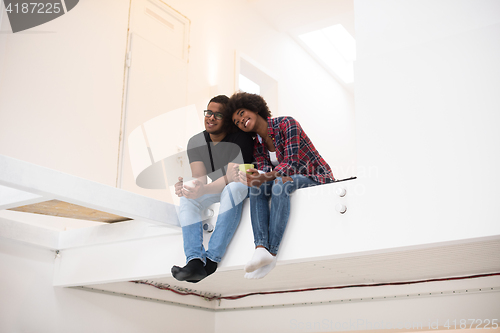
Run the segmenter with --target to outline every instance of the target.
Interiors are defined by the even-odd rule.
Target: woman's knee
[[[271,189],[270,182],[265,182],[267,183],[263,183],[260,187],[250,187],[249,192],[249,196],[255,198],[259,197],[262,198],[270,197],[271,195]]]
[[[283,180],[280,176],[279,178],[276,178],[276,180],[273,185],[272,190],[273,197],[274,196],[279,196],[284,195],[288,196],[289,195],[294,191],[294,187],[292,183],[293,182],[288,181],[284,183],[283,184]]]

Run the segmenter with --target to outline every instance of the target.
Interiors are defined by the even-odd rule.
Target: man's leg
[[[217,263],[219,263],[224,255],[229,244],[240,222],[243,202],[248,196],[249,188],[244,184],[237,182],[232,182],[225,187],[221,195],[219,213],[214,231],[211,236],[206,254],[207,260],[206,269],[208,275],[212,274],[217,269]]]
[[[214,203],[219,201],[221,195],[217,194],[205,195],[197,199],[188,199],[182,196],[180,199],[179,220],[182,228],[184,245],[184,249],[187,265],[183,267],[173,266],[171,272],[176,279],[182,281],[197,282],[207,276],[204,266],[205,265],[206,255],[203,245],[202,214],[204,209]]]

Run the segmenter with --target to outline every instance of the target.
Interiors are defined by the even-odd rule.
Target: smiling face
[[[240,129],[245,132],[253,132],[256,124],[258,115],[254,112],[244,108],[243,108],[236,110],[233,114],[232,119],[233,123]]]
[[[209,117],[205,117],[205,128],[208,133],[216,135],[224,132],[223,128],[223,124],[224,120],[220,118],[220,120],[215,118],[215,115],[213,115]],[[215,112],[222,113],[223,109],[223,106],[219,103],[214,102],[210,102],[208,105],[207,110],[209,110],[215,113]]]

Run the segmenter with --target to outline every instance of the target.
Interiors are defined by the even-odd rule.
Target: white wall
[[[426,325],[437,323],[442,330],[447,319],[497,319],[500,308],[498,292],[468,293],[454,295],[452,291],[474,290],[483,286],[498,286],[499,277],[446,282],[439,282],[402,286],[345,289],[330,292],[333,299],[362,298],[367,295],[378,296],[398,295],[398,299],[382,301],[358,301],[347,304],[304,305],[291,307],[212,312],[95,293],[67,288],[53,288],[52,281],[54,255],[52,251],[42,250],[2,238],[0,242],[0,267],[2,271],[0,278],[0,332],[46,332],[50,333],[109,332],[199,332],[206,333],[243,332],[264,332],[365,331],[382,325],[396,327],[403,325]],[[403,298],[404,293],[416,294],[423,291],[444,291],[447,295],[443,296]],[[309,297],[305,292],[304,299]]]
[[[358,165],[357,197],[349,203],[349,226],[344,233],[332,235],[332,243],[343,243],[350,249],[373,249],[500,234],[498,202],[500,192],[499,160],[496,153],[500,139],[499,125],[500,47],[496,42],[500,36],[500,3],[496,1],[423,1],[355,0],[355,10],[358,57],[356,64],[356,129]],[[421,318],[438,319],[441,326],[447,319],[498,316],[498,295],[464,295],[447,298],[409,299],[398,303],[382,302],[312,306],[297,308],[269,309],[216,313],[216,332],[248,332],[261,331],[284,332],[339,331],[305,326],[326,320],[343,323],[360,320],[379,322],[417,321]]]
[[[125,55],[129,5],[128,1],[112,0],[105,1],[87,0],[81,2],[67,14],[45,24],[23,32],[11,34],[7,14],[3,17],[0,38],[0,154],[6,155],[113,186],[116,182],[116,176]]]
[[[141,301],[71,289],[53,287],[54,252],[35,248],[3,238],[0,242],[0,267],[2,271],[0,278],[0,331],[12,332],[123,332],[251,332],[260,331],[267,332],[364,331],[371,328],[369,324],[394,327],[410,324],[412,328],[417,324],[428,325],[433,322],[442,329],[447,320],[476,319],[497,319],[500,312],[500,299],[498,295],[499,276],[441,282],[432,282],[408,285],[341,289],[337,290],[307,292],[284,295],[280,299],[285,303],[292,301],[297,305],[290,307],[275,307],[260,308],[255,303],[251,309],[234,310],[230,308],[230,300],[223,301],[229,309],[215,313],[199,310]],[[148,297],[169,299],[168,292],[148,290]],[[118,288],[117,292],[128,292],[137,288],[133,284],[126,290]],[[253,299],[261,297],[264,304],[273,296],[252,296]],[[67,252],[63,250],[62,257],[71,260]],[[84,274],[92,271],[92,265],[84,269]],[[106,253],[106,249],[100,245],[101,252]],[[125,254],[127,243],[122,243]],[[317,329],[316,323],[320,323],[322,329]],[[235,307],[242,305],[235,301]],[[114,261],[121,259],[117,255]],[[154,254],[145,261],[150,261]],[[308,325],[314,325],[312,330]]]
[[[213,1],[193,0],[188,1],[170,0],[169,4],[191,20],[188,92],[188,103],[195,103],[199,110],[203,109],[211,95],[218,93],[230,95],[235,91],[234,81],[235,51],[243,53],[264,68],[278,80],[278,110],[271,110],[275,116],[282,115],[291,115],[299,121],[317,148],[334,170],[338,178],[345,178],[354,175],[355,160],[354,97],[348,92],[319,65],[286,33],[277,31],[260,14],[256,12],[248,1],[220,0]]]
[[[113,186],[116,180],[129,5],[128,1],[109,0],[105,1],[86,0],[62,17],[23,33],[0,33],[0,153],[40,165]],[[214,94],[232,94],[234,90],[234,60],[235,50],[244,53],[276,75],[279,81],[279,110],[272,110],[275,115],[291,115],[297,118],[331,166],[346,164],[350,169],[353,159],[353,131],[347,130],[347,144],[335,144],[344,139],[345,130],[353,127],[353,98],[300,48],[289,36],[274,29],[243,0],[193,1],[173,1],[166,2],[191,20],[188,104],[194,103],[201,112]],[[2,268],[0,310],[2,331],[21,331],[74,332],[81,331],[110,332],[164,331],[189,332],[213,332],[214,316],[202,311],[145,303],[79,291],[52,287],[53,252],[36,250],[1,240],[0,264]],[[325,122],[317,118],[324,113],[342,119],[331,123],[335,130],[326,137]],[[4,16],[1,31],[9,31],[8,18]],[[194,316],[197,320],[185,321]],[[188,329],[181,329],[188,322]]]
[[[434,0],[425,1],[355,0],[355,7],[358,56],[355,68],[356,86],[356,117],[360,195],[351,212],[352,230],[358,230],[356,239],[371,248],[409,245],[500,234],[498,202],[500,195],[500,160],[497,153],[500,134],[498,130],[500,99],[500,45],[496,42],[500,37],[500,2],[487,0],[474,1]]]
[[[54,254],[52,251],[34,248],[2,238],[0,242],[0,265],[2,273],[0,277],[0,332],[45,332],[50,333],[77,332],[100,332],[104,333],[115,332],[208,332],[214,332],[214,316],[213,312],[129,299],[65,288],[56,288],[52,287]]]
[[[407,0],[355,0],[359,54],[356,66],[356,117],[360,194],[349,210],[351,237],[366,250],[499,234],[500,161],[496,156],[500,139],[499,124],[500,49],[496,41],[500,35],[499,1]],[[40,27],[35,31],[58,31],[54,33],[0,35],[0,152],[8,155],[112,185],[115,178],[124,54],[128,5],[121,1],[100,2],[85,0],[65,16]],[[300,49],[286,36],[277,32],[245,6],[246,1],[176,1],[168,3],[191,19],[189,100],[202,109],[213,91],[230,94],[233,88],[234,49],[238,49],[277,74],[280,84],[279,114],[290,114],[297,117],[331,165],[351,165],[352,154],[335,145],[344,138],[338,136],[342,122],[336,123],[335,116],[344,119],[349,128],[352,124],[352,103],[335,83],[320,73],[320,68],[300,54],[294,56],[305,61],[298,66],[287,51]],[[102,327],[118,324],[129,318],[132,325],[148,323],[134,314],[142,309],[126,300],[113,301],[109,297],[51,288],[52,253],[27,250],[2,243],[2,273],[2,313],[7,330],[45,322],[52,333],[63,322],[62,332],[89,320],[78,317],[81,309],[98,317]],[[216,314],[217,332],[243,327],[279,332],[289,330],[291,318],[310,320],[338,312],[346,319],[363,312],[357,308],[320,307],[321,311],[302,317],[294,310],[246,311]],[[170,320],[181,326],[181,317],[190,313],[176,307]],[[458,308],[444,314],[481,315]],[[428,303],[412,302],[412,307],[427,311]],[[307,87],[317,81],[331,88]],[[152,305],[152,313],[169,313]],[[335,156],[344,156],[341,164],[334,161]],[[334,109],[346,105],[339,116]],[[472,295],[466,295],[473,303],[479,301]],[[353,145],[349,138],[343,148]],[[70,46],[61,52],[63,43]],[[402,314],[412,317],[401,307]]]
[[[114,0],[102,1],[88,0],[80,3],[64,16],[38,27],[17,34],[1,33],[0,41],[0,153],[110,185],[116,184],[125,53],[126,49],[129,2]],[[230,95],[234,92],[235,50],[244,53],[274,74],[279,81],[279,110],[272,110],[275,115],[291,115],[296,117],[340,178],[352,175],[355,158],[354,144],[353,97],[347,92],[297,45],[288,34],[276,30],[244,0],[186,1],[173,0],[165,2],[191,20],[190,37],[188,92],[188,104],[195,104],[201,113],[212,96],[219,93]],[[8,19],[5,15],[2,31],[9,31]]]
[[[423,331],[440,332],[465,332],[461,330],[454,331],[443,327],[447,321],[457,320],[459,326],[461,319],[477,319],[496,318],[498,323],[498,313],[500,306],[497,293],[485,295],[478,294],[406,299],[401,300],[371,301],[338,304],[312,305],[307,305],[292,307],[279,307],[239,311],[215,312],[215,325],[217,333],[225,333],[238,332],[242,333],[259,332],[287,333],[292,332],[340,332],[355,331],[394,332],[398,327],[401,331],[411,332],[419,329]]]

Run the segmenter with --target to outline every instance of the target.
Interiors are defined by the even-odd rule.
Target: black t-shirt
[[[209,134],[204,131],[190,138],[188,143],[187,152],[190,163],[197,161],[203,162],[209,178],[214,181],[226,174],[227,167],[228,163],[248,164],[253,162],[253,147],[254,145],[252,137],[247,133],[240,131],[231,134],[227,134],[223,140],[217,143],[212,142]]]

